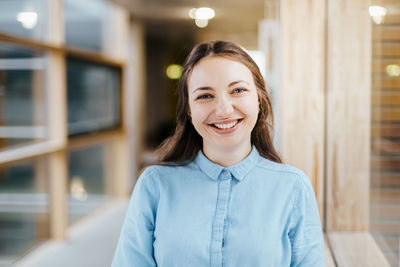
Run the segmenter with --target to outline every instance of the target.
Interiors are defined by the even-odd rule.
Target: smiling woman
[[[224,87],[228,86],[233,96],[250,95],[257,93],[258,104],[255,102],[249,104],[259,109],[255,125],[249,129],[251,143],[256,147],[261,155],[266,158],[276,162],[281,162],[280,157],[273,146],[272,139],[273,114],[270,97],[265,88],[265,82],[256,63],[253,60],[244,50],[235,44],[228,42],[212,42],[198,45],[192,51],[187,60],[180,80],[178,84],[178,92],[177,125],[174,135],[168,139],[159,148],[160,162],[178,164],[190,161],[194,159],[200,149],[203,149],[203,139],[200,132],[197,131],[193,118],[190,114],[191,102],[201,102],[205,99],[215,97],[220,101],[221,96],[212,96],[210,90],[217,90],[220,86],[218,83],[218,88],[210,86],[223,78],[224,77],[226,83]],[[203,100],[195,101],[189,97],[195,92],[201,92],[196,96]],[[222,102],[223,106],[215,105],[219,110],[227,107]],[[223,124],[220,117],[216,122]],[[212,71],[207,69],[213,65]],[[202,81],[203,77],[208,80]],[[238,93],[243,90],[247,92]],[[232,156],[231,150],[228,154]],[[212,84],[203,83],[206,81]],[[249,142],[246,147],[249,149]],[[193,87],[189,91],[189,86]],[[197,78],[197,87],[195,84]]]
[[[135,187],[126,216],[112,266],[289,266],[324,266],[322,230],[314,193],[310,181],[302,171],[282,163],[272,144],[272,109],[264,81],[256,64],[242,48],[230,42],[216,41],[196,46],[187,59],[178,87],[179,97],[178,104],[177,125],[174,135],[165,141],[160,148],[161,156],[159,165],[148,167],[140,176]]]

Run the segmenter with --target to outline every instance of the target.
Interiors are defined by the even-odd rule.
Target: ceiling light
[[[206,19],[195,19],[195,22],[196,26],[197,26],[201,28],[205,28],[208,24],[208,20]]]
[[[386,8],[385,8],[381,6],[370,6],[369,9],[369,13],[371,17],[375,24],[380,24],[383,22],[385,15],[386,17],[387,12]]]
[[[17,15],[17,21],[19,21],[22,25],[23,27],[27,29],[31,29],[35,27],[37,23],[37,19],[38,17],[37,13],[33,12],[19,12]]]
[[[208,24],[208,20],[209,20],[215,17],[215,12],[213,9],[206,7],[201,7],[199,8],[191,8],[189,11],[189,16],[196,21],[195,22],[195,23],[197,27],[203,28],[207,26]]]
[[[213,9],[206,7],[199,7],[195,12],[195,18],[198,19],[207,20],[211,19],[215,17],[215,11]]]
[[[189,11],[189,15],[192,19],[196,19],[196,12],[197,8],[191,8]]]
[[[400,75],[400,66],[397,64],[390,64],[386,66],[386,72],[389,77],[399,77]]]
[[[169,79],[178,79],[180,78],[182,74],[183,68],[181,65],[176,64],[172,64],[168,66],[166,70],[166,74]]]

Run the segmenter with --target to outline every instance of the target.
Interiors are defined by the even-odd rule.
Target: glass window
[[[112,9],[111,8],[111,3],[105,0],[87,0],[83,1],[79,0],[66,0],[64,1],[66,36],[66,42],[67,46],[72,46],[80,48],[98,51],[103,51],[109,36],[106,34],[109,30]]]
[[[45,114],[46,106],[44,84],[45,60],[42,53],[29,49],[18,46],[0,42],[0,150],[19,144],[33,141],[44,140],[47,135],[46,118]]]
[[[39,40],[43,40],[45,36],[46,10],[46,0],[0,0],[0,32],[20,37]]]
[[[373,52],[372,65],[372,121],[371,142],[372,146],[371,155],[371,220],[370,226],[371,232],[389,263],[394,267],[400,266],[399,256],[400,252],[399,246],[400,242],[400,35],[394,30],[400,27],[400,2],[392,1],[388,5],[369,8],[372,19]],[[378,6],[386,2],[377,2]],[[386,12],[377,12],[382,10]]]
[[[68,200],[69,206],[69,223],[71,224],[75,222],[80,218],[88,214],[98,207],[106,201],[106,174],[108,173],[110,164],[104,159],[108,152],[108,146],[104,144],[76,150],[69,153],[69,196]]]
[[[41,242],[49,238],[49,202],[47,184],[47,163],[44,157],[36,160],[9,166],[0,166],[0,266],[8,266],[24,253]]]
[[[88,133],[116,127],[120,124],[120,71],[118,68],[92,63],[82,60],[72,58],[68,58],[67,63],[67,80],[68,102],[68,131],[69,135]]]

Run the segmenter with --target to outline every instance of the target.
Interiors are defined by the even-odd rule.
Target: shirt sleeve
[[[306,175],[302,174],[297,184],[297,186],[293,208],[291,212],[291,228],[289,232],[289,236],[291,244],[292,253],[291,254],[291,266],[296,267],[321,267],[325,266],[324,259],[324,247],[321,223],[316,200],[312,186],[310,181]]]
[[[145,267],[156,266],[153,250],[154,234],[157,202],[157,197],[154,179],[154,172],[152,168],[147,168],[140,176],[137,181],[133,191],[122,228],[117,246],[112,263],[112,267],[117,267],[138,266]]]

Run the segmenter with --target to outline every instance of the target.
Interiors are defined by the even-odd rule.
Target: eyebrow
[[[239,83],[243,83],[241,82],[248,84],[249,86],[249,83],[247,81],[243,80],[236,80],[238,81],[234,81],[230,83],[229,83],[228,87],[230,87]],[[199,87],[192,91],[192,93],[194,93],[199,90],[213,90],[213,88],[208,86],[203,86],[205,87]]]
[[[242,82],[248,84],[249,86],[249,83],[247,81],[243,80],[237,80],[239,81],[234,81],[229,84],[228,86],[230,87],[234,85]]]

